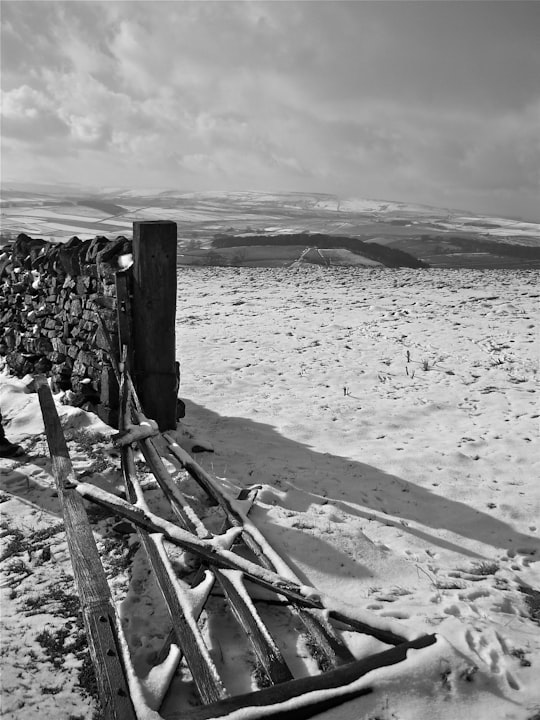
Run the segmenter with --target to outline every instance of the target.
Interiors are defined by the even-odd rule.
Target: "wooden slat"
[[[265,625],[256,609],[246,593],[242,594],[238,587],[243,585],[242,580],[238,577],[234,583],[229,574],[235,571],[219,570],[215,570],[216,577],[235,616],[251,641],[256,654],[270,682],[276,684],[291,680],[293,676],[285,661],[281,652],[274,639]]]
[[[373,686],[356,690],[345,687],[375,669],[396,664],[405,660],[410,649],[421,649],[436,643],[436,635],[427,635],[382,652],[340,667],[321,675],[302,678],[251,693],[236,696],[211,706],[203,707],[181,713],[173,712],[164,715],[164,720],[207,720],[222,717],[236,710],[243,709],[246,717],[248,708],[264,707],[264,718],[275,720],[302,720],[357,697],[372,692]],[[293,698],[299,698],[303,695],[307,696],[294,704],[294,708],[286,711],[279,707],[279,703],[283,703]],[[345,688],[334,696],[320,697],[317,691],[334,689]],[[250,717],[256,717],[254,712]]]
[[[118,620],[108,585],[82,499],[74,489],[76,479],[63,433],[51,392],[44,376],[38,375],[35,379],[52,463],[52,467],[62,508],[67,542],[74,574],[74,578],[81,605],[89,647],[95,670],[99,694],[103,707],[103,717],[109,720],[135,720],[135,714],[130,698],[127,680],[121,658],[116,631]]]

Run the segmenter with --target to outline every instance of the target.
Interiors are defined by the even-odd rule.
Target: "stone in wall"
[[[118,257],[131,253],[131,241],[123,237],[112,240],[101,236],[84,241],[75,236],[63,244],[49,242],[21,234],[16,241],[0,250],[0,355],[4,356],[9,367],[18,375],[45,373],[52,378],[54,390],[71,390],[74,403],[94,410],[108,423],[116,425],[118,414],[118,387],[111,363],[108,344],[100,322],[106,327],[115,348],[118,342],[116,312],[115,274],[119,268]]]

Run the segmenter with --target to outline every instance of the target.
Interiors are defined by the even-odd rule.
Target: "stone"
[[[65,244],[53,244],[23,235],[12,245],[0,250],[0,354],[4,355],[10,368],[18,374],[39,371],[48,372],[57,388],[70,390],[72,373],[76,389],[85,388],[85,402],[94,403],[99,399],[109,421],[117,421],[118,386],[110,365],[108,344],[98,323],[102,318],[112,337],[113,348],[117,343],[116,292],[114,273],[118,268],[117,256],[131,251],[131,242],[122,237],[112,241],[102,237],[84,242],[75,237]],[[101,270],[98,274],[98,255]]]

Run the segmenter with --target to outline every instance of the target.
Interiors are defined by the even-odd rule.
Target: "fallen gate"
[[[167,433],[163,435],[170,458],[174,457],[220,509],[226,522],[223,534],[211,535],[174,482],[164,463],[156,425],[144,415],[125,363],[116,364],[120,382],[121,418],[119,439],[126,500],[76,479],[51,392],[44,376],[37,376],[36,381],[58,493],[62,505],[67,540],[105,720],[202,720],[227,716],[242,708],[241,718],[307,718],[350,699],[371,692],[373,685],[355,682],[371,670],[404,661],[409,650],[424,648],[436,642],[436,635],[415,636],[405,626],[347,606],[301,583],[248,517],[253,496],[242,492],[234,498]],[[193,678],[201,706],[186,711],[159,713],[160,707],[149,708],[143,694],[91,530],[83,499],[91,500],[134,524],[166,603],[172,626],[168,642],[176,644]],[[218,584],[230,610],[245,632],[262,669],[259,690],[231,697],[207,646],[198,623],[214,584]],[[321,671],[317,675],[295,678],[251,598],[254,584],[274,593],[301,624],[311,653]],[[135,440],[172,510],[176,521],[172,522],[151,512],[135,470],[132,444]],[[391,648],[359,659],[352,654],[336,627],[375,637]],[[166,549],[171,542],[198,557],[199,569],[189,581],[175,573]]]

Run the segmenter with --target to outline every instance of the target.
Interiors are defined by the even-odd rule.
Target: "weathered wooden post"
[[[175,338],[177,251],[177,225],[171,221],[144,221],[133,223],[133,331],[134,379],[145,414],[157,421],[161,431],[176,428],[177,381],[175,363]]]

